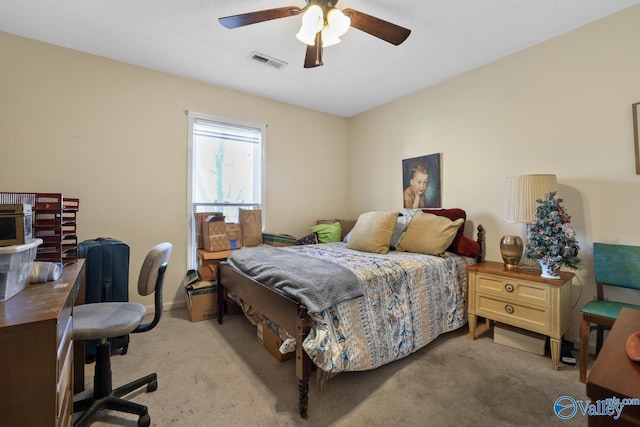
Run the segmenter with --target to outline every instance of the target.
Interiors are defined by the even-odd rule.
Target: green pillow
[[[312,227],[310,231],[317,233],[319,242],[322,243],[339,242],[341,237],[341,226],[339,222],[332,224],[319,224]]]

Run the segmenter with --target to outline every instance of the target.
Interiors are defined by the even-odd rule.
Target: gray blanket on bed
[[[362,287],[356,275],[347,268],[332,262],[293,253],[268,245],[253,246],[232,251],[226,262],[262,284],[273,287],[292,297],[306,306],[310,313],[317,313],[342,301],[363,295]]]

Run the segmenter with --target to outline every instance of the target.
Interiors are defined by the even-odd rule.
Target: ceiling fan
[[[311,68],[323,65],[322,56],[323,48],[340,42],[340,38],[351,26],[394,45],[400,45],[410,35],[411,30],[361,12],[348,8],[341,11],[335,8],[338,0],[305,0],[307,4],[303,8],[292,6],[264,10],[218,18],[219,22],[225,27],[231,29],[262,22],[302,14],[302,25],[296,37],[307,45],[304,68]]]

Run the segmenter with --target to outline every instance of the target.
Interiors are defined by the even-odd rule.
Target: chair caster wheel
[[[139,420],[138,421],[138,426],[141,427],[149,427],[150,425],[150,417],[147,413],[147,415],[140,416]]]
[[[146,392],[152,392],[157,390],[158,386],[158,382],[156,381],[151,381],[147,386]]]

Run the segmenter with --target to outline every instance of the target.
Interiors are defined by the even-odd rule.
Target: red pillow
[[[464,231],[464,222],[459,228],[454,239],[451,244],[446,250],[460,255],[475,258],[479,255],[480,249],[480,245],[475,241],[463,235]],[[453,221],[460,218],[464,219],[466,223],[466,213],[464,210],[457,208],[452,208],[450,209],[422,209],[423,212],[445,217]]]
[[[477,258],[480,252],[480,246],[478,242],[463,235],[461,236],[456,245],[452,248],[455,242],[450,246],[450,250],[460,255],[469,257],[473,258]]]

